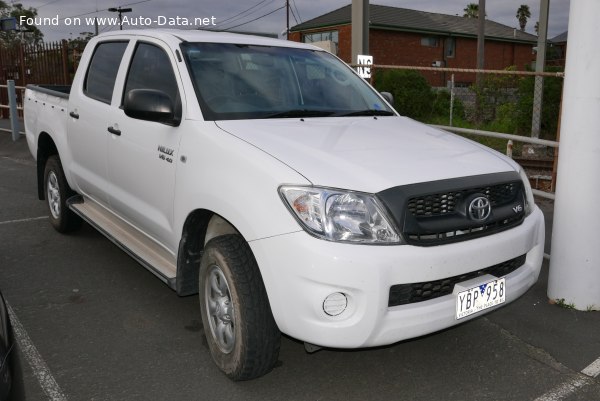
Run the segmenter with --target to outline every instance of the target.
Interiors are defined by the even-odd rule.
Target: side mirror
[[[380,92],[381,96],[392,106],[394,105],[394,100],[393,95],[389,92]]]
[[[124,99],[123,108],[126,115],[132,118],[157,122],[169,125],[178,126],[180,122],[175,116],[175,112],[173,103],[168,95],[160,90],[148,89],[134,89],[127,92]]]

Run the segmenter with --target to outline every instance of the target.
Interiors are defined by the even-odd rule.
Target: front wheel
[[[200,267],[199,288],[201,311],[204,330],[213,360],[228,377],[234,380],[246,380],[259,377],[270,371],[277,361],[281,335],[273,318],[264,286],[257,264],[248,245],[240,235],[225,235],[213,239],[206,244]]]
[[[75,230],[81,226],[81,218],[71,211],[66,204],[67,198],[75,194],[69,186],[65,177],[59,157],[56,155],[52,155],[46,160],[44,175],[44,187],[46,200],[49,211],[50,222],[57,231],[64,233]]]

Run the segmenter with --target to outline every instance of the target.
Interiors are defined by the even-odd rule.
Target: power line
[[[302,20],[298,9],[296,4],[295,0],[292,0],[292,4],[296,11],[297,16],[298,14],[298,19],[299,19],[301,23],[302,21]]]
[[[67,19],[77,18],[80,17],[100,12],[107,11],[108,11],[108,8],[100,10],[96,10],[81,14],[70,17],[66,17],[61,19],[61,21],[65,21]],[[119,6],[119,7],[128,6],[134,5],[147,2],[152,0],[143,0],[132,3],[124,4]]]
[[[286,7],[284,4],[283,6],[279,7],[276,9],[270,12],[259,17],[258,17],[246,22],[230,27],[223,30],[224,31],[230,30],[234,28],[248,24],[257,20],[263,18],[276,12]]]
[[[262,1],[241,12],[223,20],[219,21],[221,23],[234,19],[234,18],[243,14],[251,10],[261,4],[267,1],[268,0],[262,0]]]
[[[299,23],[297,17],[296,19],[296,15],[295,15],[293,7],[290,7],[290,9],[292,16],[294,19],[297,25]]]
[[[141,0],[136,2],[125,4],[123,4],[117,7],[119,7],[130,6],[143,3],[151,1],[152,0]]]
[[[55,3],[59,1],[62,1],[60,0],[54,0],[50,1],[34,8],[39,9],[45,6]]]
[[[251,16],[251,15],[256,13],[260,10],[268,6],[276,0],[271,0],[261,5],[249,13],[245,15],[241,15],[236,17],[232,17],[228,18],[229,22],[225,23],[227,24],[234,23],[232,22],[238,21]],[[223,25],[223,21],[219,21],[219,25]],[[219,30],[224,30],[222,29],[216,29]]]

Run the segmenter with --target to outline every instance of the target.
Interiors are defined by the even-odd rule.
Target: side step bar
[[[77,195],[66,200],[69,208],[137,261],[173,289],[176,290],[176,274],[177,270],[175,257],[137,230],[101,206],[88,199],[84,200],[83,196]]]

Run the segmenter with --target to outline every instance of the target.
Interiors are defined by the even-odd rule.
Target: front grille
[[[390,288],[388,305],[389,307],[409,304],[426,301],[450,294],[453,292],[455,284],[488,274],[499,278],[507,275],[513,272],[519,268],[525,263],[526,255],[522,255],[515,258],[496,265],[472,272],[439,280],[427,282],[394,285]]]
[[[511,183],[505,183],[497,185],[453,191],[445,192],[410,198],[408,202],[408,210],[412,215],[417,217],[426,216],[439,216],[454,212],[457,204],[469,194],[474,193],[480,193],[485,195],[490,201],[492,207],[512,201],[515,197],[520,187],[515,183]]]
[[[376,195],[386,207],[407,243],[418,246],[431,246],[447,244],[481,237],[500,232],[520,225],[525,218],[525,191],[519,173],[509,172],[463,177],[398,186],[380,192]],[[488,198],[491,209],[488,217],[482,221],[471,215],[468,208],[474,200],[481,197]]]
[[[405,240],[410,244],[423,246],[436,245],[443,243],[458,241],[464,239],[470,239],[486,235],[492,232],[495,233],[520,225],[523,219],[523,215],[520,215],[513,218],[506,219],[479,226],[473,227],[463,230],[457,230],[436,232],[418,233],[405,232]]]

